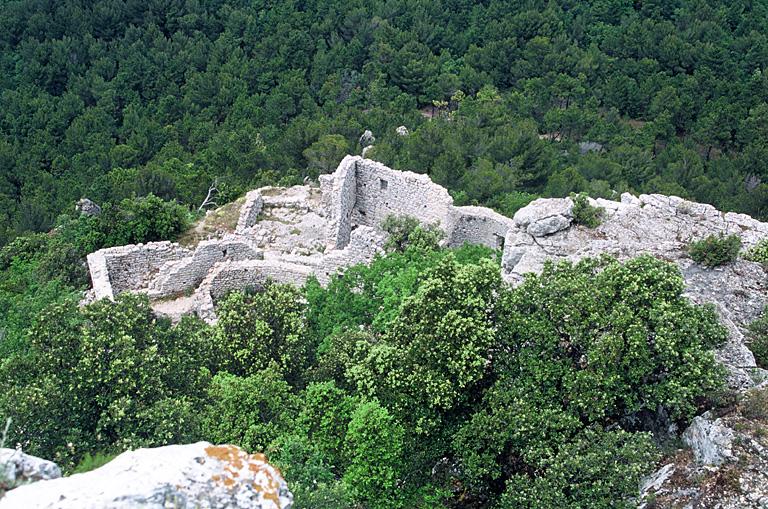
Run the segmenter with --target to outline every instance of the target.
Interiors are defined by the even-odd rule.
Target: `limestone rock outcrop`
[[[572,224],[572,206],[569,199],[537,199],[514,215],[514,227],[506,235],[502,260],[502,275],[506,281],[516,284],[523,280],[526,273],[539,272],[546,261],[573,260],[608,254],[622,261],[646,253],[677,264],[685,278],[687,296],[696,303],[709,303],[714,305],[723,323],[729,330],[730,341],[716,353],[718,357],[728,369],[730,386],[737,388],[750,387],[766,378],[767,372],[757,368],[752,353],[744,346],[744,335],[749,323],[757,317],[768,301],[768,277],[760,264],[742,260],[712,269],[695,264],[688,254],[688,242],[714,234],[737,234],[747,249],[768,236],[768,225],[742,214],[720,212],[710,205],[691,202],[674,196],[648,195],[633,196],[625,192],[620,201],[600,199],[590,200],[592,205],[604,208],[604,219],[598,227],[590,228]]]
[[[687,445],[691,447],[696,462],[702,465],[718,466],[727,461],[734,460],[733,450],[734,432],[723,423],[722,419],[714,419],[709,411],[694,418],[691,424],[683,434],[683,439]]]
[[[717,416],[711,411],[695,418],[682,437],[690,449],[681,449],[669,456],[663,466],[649,476],[641,483],[638,509],[685,508],[760,509],[768,508],[768,436],[765,432],[765,423],[768,418],[768,383],[761,388],[755,388],[743,393],[741,401],[733,407],[718,410]]]
[[[16,449],[0,448],[0,497],[2,497],[3,493],[23,485],[43,480],[61,478],[61,472],[59,468],[55,463],[33,456],[26,454],[21,451]]]
[[[221,508],[244,509],[291,509],[293,497],[280,472],[269,464],[262,454],[249,455],[238,447],[229,445],[215,446],[204,441],[194,444],[169,446],[125,452],[107,464],[93,471],[64,478],[45,480],[9,491],[0,501],[0,509],[126,509],[130,508],[163,509],[170,507],[178,509],[206,509]]]
[[[101,207],[88,198],[81,198],[77,203],[75,207],[76,211],[83,215],[92,216],[96,216],[102,213]]]

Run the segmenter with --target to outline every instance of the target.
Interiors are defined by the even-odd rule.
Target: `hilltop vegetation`
[[[552,265],[514,290],[502,284],[496,256],[486,248],[466,246],[455,251],[415,244],[377,258],[370,266],[354,266],[324,289],[312,280],[302,289],[274,284],[261,293],[234,292],[218,303],[219,322],[212,327],[190,316],[175,325],[154,316],[145,297],[126,295],[80,308],[72,300],[51,306],[36,316],[26,345],[0,362],[0,415],[13,417],[9,440],[20,443],[28,453],[53,459],[69,471],[128,448],[202,440],[237,444],[249,450],[264,451],[282,469],[301,508],[520,507],[630,507],[641,476],[651,471],[660,451],[650,436],[674,423],[685,424],[723,381],[711,350],[727,336],[711,308],[695,306],[682,296],[683,280],[675,265],[646,256],[622,264],[609,259]]]
[[[83,195],[102,203],[151,194],[196,208],[218,176],[220,205],[256,185],[297,182],[333,167],[343,154],[357,150],[357,137],[368,127],[379,138],[371,155],[394,168],[426,172],[453,192],[460,203],[484,202],[508,214],[538,194],[557,196],[584,191],[596,198],[627,190],[673,194],[767,218],[768,100],[768,8],[761,2],[684,0],[658,1],[473,2],[457,0],[365,2],[102,1],[5,0],[0,31],[0,245],[21,233],[47,231]],[[597,151],[580,154],[579,141],[595,142]],[[401,139],[394,130],[406,124],[412,135]]]

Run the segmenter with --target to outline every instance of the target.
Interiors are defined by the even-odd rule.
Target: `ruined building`
[[[689,297],[696,302],[714,303],[732,339],[717,355],[729,369],[732,386],[749,386],[766,374],[755,366],[754,357],[744,344],[744,331],[765,305],[768,286],[762,265],[744,260],[713,269],[703,268],[689,259],[687,243],[714,233],[737,234],[747,249],[768,236],[768,225],[743,214],[718,212],[714,207],[670,196],[622,194],[620,201],[597,199],[590,202],[604,209],[603,224],[593,229],[575,224],[571,199],[538,199],[508,218],[484,207],[456,207],[447,191],[424,175],[393,170],[372,160],[347,155],[333,174],[320,176],[320,187],[298,186],[285,189],[268,187],[249,192],[239,205],[237,225],[227,232],[189,246],[160,242],[103,249],[87,256],[93,287],[86,300],[112,298],[125,291],[146,293],[158,313],[174,317],[193,312],[209,321],[215,321],[214,302],[232,289],[261,288],[267,281],[301,284],[314,275],[322,285],[349,265],[370,261],[382,248],[386,239],[379,225],[388,215],[413,216],[423,223],[436,224],[444,231],[447,245],[480,244],[503,251],[501,272],[505,280],[515,285],[528,273],[540,271],[547,260],[576,260],[606,253],[623,260],[646,252],[677,264],[684,276]]]

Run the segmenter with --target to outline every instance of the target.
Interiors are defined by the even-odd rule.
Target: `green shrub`
[[[694,306],[683,294],[685,284],[677,266],[647,255],[622,263],[608,258],[571,263],[546,264],[540,276],[530,276],[517,289],[501,293],[496,301],[492,361],[494,381],[454,437],[454,452],[460,457],[467,486],[475,493],[504,481],[524,484],[534,476],[542,493],[548,491],[551,497],[533,507],[613,507],[608,502],[632,495],[636,488],[634,481],[624,485],[613,478],[606,486],[599,468],[611,461],[608,446],[589,449],[590,440],[579,439],[585,428],[654,431],[646,417],[667,416],[673,420],[686,420],[696,412],[695,400],[722,386],[724,371],[716,364],[712,350],[728,338],[712,307]],[[646,463],[645,449],[623,435],[599,435],[602,443],[635,443],[626,450],[628,456],[638,458],[639,464],[626,464],[632,475],[625,471],[619,478],[635,479]],[[532,507],[512,493],[507,495],[509,507]],[[613,449],[618,464],[625,464],[619,449]]]
[[[586,195],[582,194],[576,194],[571,196],[574,204],[573,207],[574,223],[585,226],[589,228],[595,228],[601,224],[604,216],[605,210],[601,207],[592,206],[589,201]]]
[[[764,310],[761,316],[750,324],[749,328],[750,332],[747,345],[754,355],[756,364],[763,369],[768,369],[768,311]]]
[[[507,483],[498,508],[509,509],[524,507],[534,509],[549,509],[555,507],[563,509],[596,508],[627,508],[636,507],[626,497],[635,491],[642,477],[648,473],[658,456],[649,435],[644,433],[628,433],[621,430],[605,431],[599,428],[588,428],[566,446],[542,460],[534,478],[524,474],[515,474]]]
[[[747,260],[757,262],[763,264],[764,266],[768,266],[768,238],[761,240],[754,246],[745,252],[743,256]]]
[[[390,235],[385,245],[385,249],[392,251],[402,252],[411,247],[424,250],[434,250],[438,248],[441,240],[446,236],[443,231],[436,225],[422,225],[416,218],[409,216],[399,216],[389,215],[381,222],[381,228]]]
[[[281,433],[290,428],[295,412],[295,399],[290,390],[290,386],[284,380],[274,362],[266,368],[247,377],[243,377],[225,373],[218,373],[213,379],[208,391],[208,400],[202,420],[202,438],[213,443],[228,443],[237,445],[251,452],[264,451]]]
[[[727,236],[722,234],[710,235],[703,239],[691,242],[688,247],[689,254],[694,261],[700,264],[710,268],[726,264],[736,260],[741,247],[741,239],[736,235],[732,234]]]

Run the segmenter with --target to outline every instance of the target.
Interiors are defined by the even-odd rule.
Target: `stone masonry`
[[[359,156],[346,156],[333,174],[320,176],[320,189],[306,185],[283,188],[266,187],[247,193],[235,229],[187,248],[167,241],[100,250],[87,256],[93,287],[86,300],[114,297],[125,291],[147,293],[156,311],[174,318],[193,312],[210,322],[215,321],[214,303],[229,291],[251,287],[257,289],[270,281],[300,285],[314,275],[322,285],[350,265],[370,262],[387,240],[379,225],[388,215],[407,215],[444,230],[446,245],[479,244],[503,251],[501,275],[509,284],[519,284],[527,273],[539,272],[547,260],[577,260],[606,253],[623,260],[646,252],[677,264],[686,280],[688,296],[697,303],[714,303],[732,339],[717,355],[729,369],[731,385],[746,387],[765,376],[744,344],[745,329],[767,303],[768,287],[764,270],[759,264],[742,260],[710,270],[694,263],[687,254],[687,243],[714,233],[738,234],[747,249],[768,236],[768,225],[741,214],[719,212],[711,206],[663,195],[622,195],[620,201],[590,200],[606,211],[601,225],[593,229],[575,225],[571,199],[538,199],[520,210],[510,219],[484,207],[456,207],[447,191],[422,174],[395,170]]]

